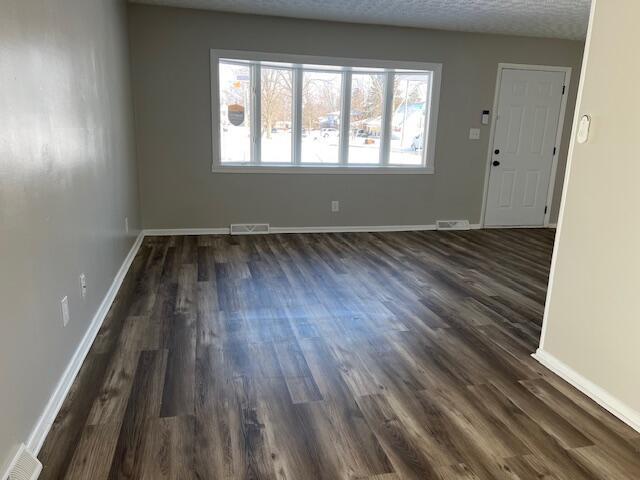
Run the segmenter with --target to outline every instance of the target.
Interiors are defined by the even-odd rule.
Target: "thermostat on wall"
[[[580,120],[579,123],[577,137],[577,141],[579,144],[583,144],[587,142],[589,137],[589,134],[591,118],[589,115],[583,115]]]

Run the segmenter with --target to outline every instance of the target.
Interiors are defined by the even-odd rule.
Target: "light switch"
[[[469,139],[472,140],[479,140],[481,131],[479,128],[471,128],[469,132]]]

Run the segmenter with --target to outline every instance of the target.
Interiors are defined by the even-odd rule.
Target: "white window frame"
[[[437,125],[442,71],[442,64],[404,61],[395,61],[265,53],[257,52],[212,49],[210,53],[212,132],[212,150],[213,156],[212,171],[216,173],[279,173],[362,174],[433,174],[435,170],[435,160]],[[302,70],[294,68],[293,80],[292,145],[292,162],[280,164],[254,162],[253,159],[259,158],[260,136],[254,133],[256,128],[260,129],[260,101],[258,88],[255,83],[251,101],[252,110],[250,114],[255,124],[252,128],[252,161],[241,163],[221,163],[220,134],[219,65],[220,59],[244,60],[258,62],[271,62],[306,65],[323,65],[343,67],[341,118],[341,129],[338,164],[324,164],[302,163],[301,159],[302,78]],[[349,118],[351,97],[351,68],[358,68],[358,73],[366,73],[362,69],[370,68],[375,70],[370,73],[381,73],[379,69],[384,69],[387,77],[386,86],[393,77],[393,70],[404,70],[420,72],[427,72],[431,73],[430,107],[425,125],[427,148],[423,148],[423,164],[419,166],[415,165],[389,165],[390,151],[390,132],[393,112],[389,110],[393,100],[393,91],[387,88],[385,94],[380,151],[381,160],[379,164],[372,165],[347,163],[349,143],[349,122],[344,120]],[[251,68],[252,76],[256,76],[257,68]]]

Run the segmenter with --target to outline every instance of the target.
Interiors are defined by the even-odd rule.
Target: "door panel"
[[[500,207],[506,208],[511,207],[512,203],[514,186],[515,172],[513,171],[504,170],[500,173],[502,174],[502,178],[500,190],[500,201],[499,203]]]
[[[485,217],[485,226],[543,226],[545,209],[559,121],[565,77],[565,72],[505,69],[501,73],[500,91],[498,95],[498,108],[490,168],[490,174]]]
[[[533,207],[535,206],[539,190],[540,182],[540,175],[538,171],[530,171],[526,172],[526,176],[524,196],[523,205],[526,207]]]
[[[517,154],[519,151],[522,132],[522,124],[524,112],[524,108],[520,106],[514,106],[509,108],[508,122],[506,126],[508,130],[507,132],[506,153],[513,154]]]

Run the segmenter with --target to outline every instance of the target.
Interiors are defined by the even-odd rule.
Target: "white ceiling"
[[[585,39],[589,13],[590,0],[131,0],[143,3],[233,12],[362,23],[394,25],[451,30],[508,34],[555,38]]]

